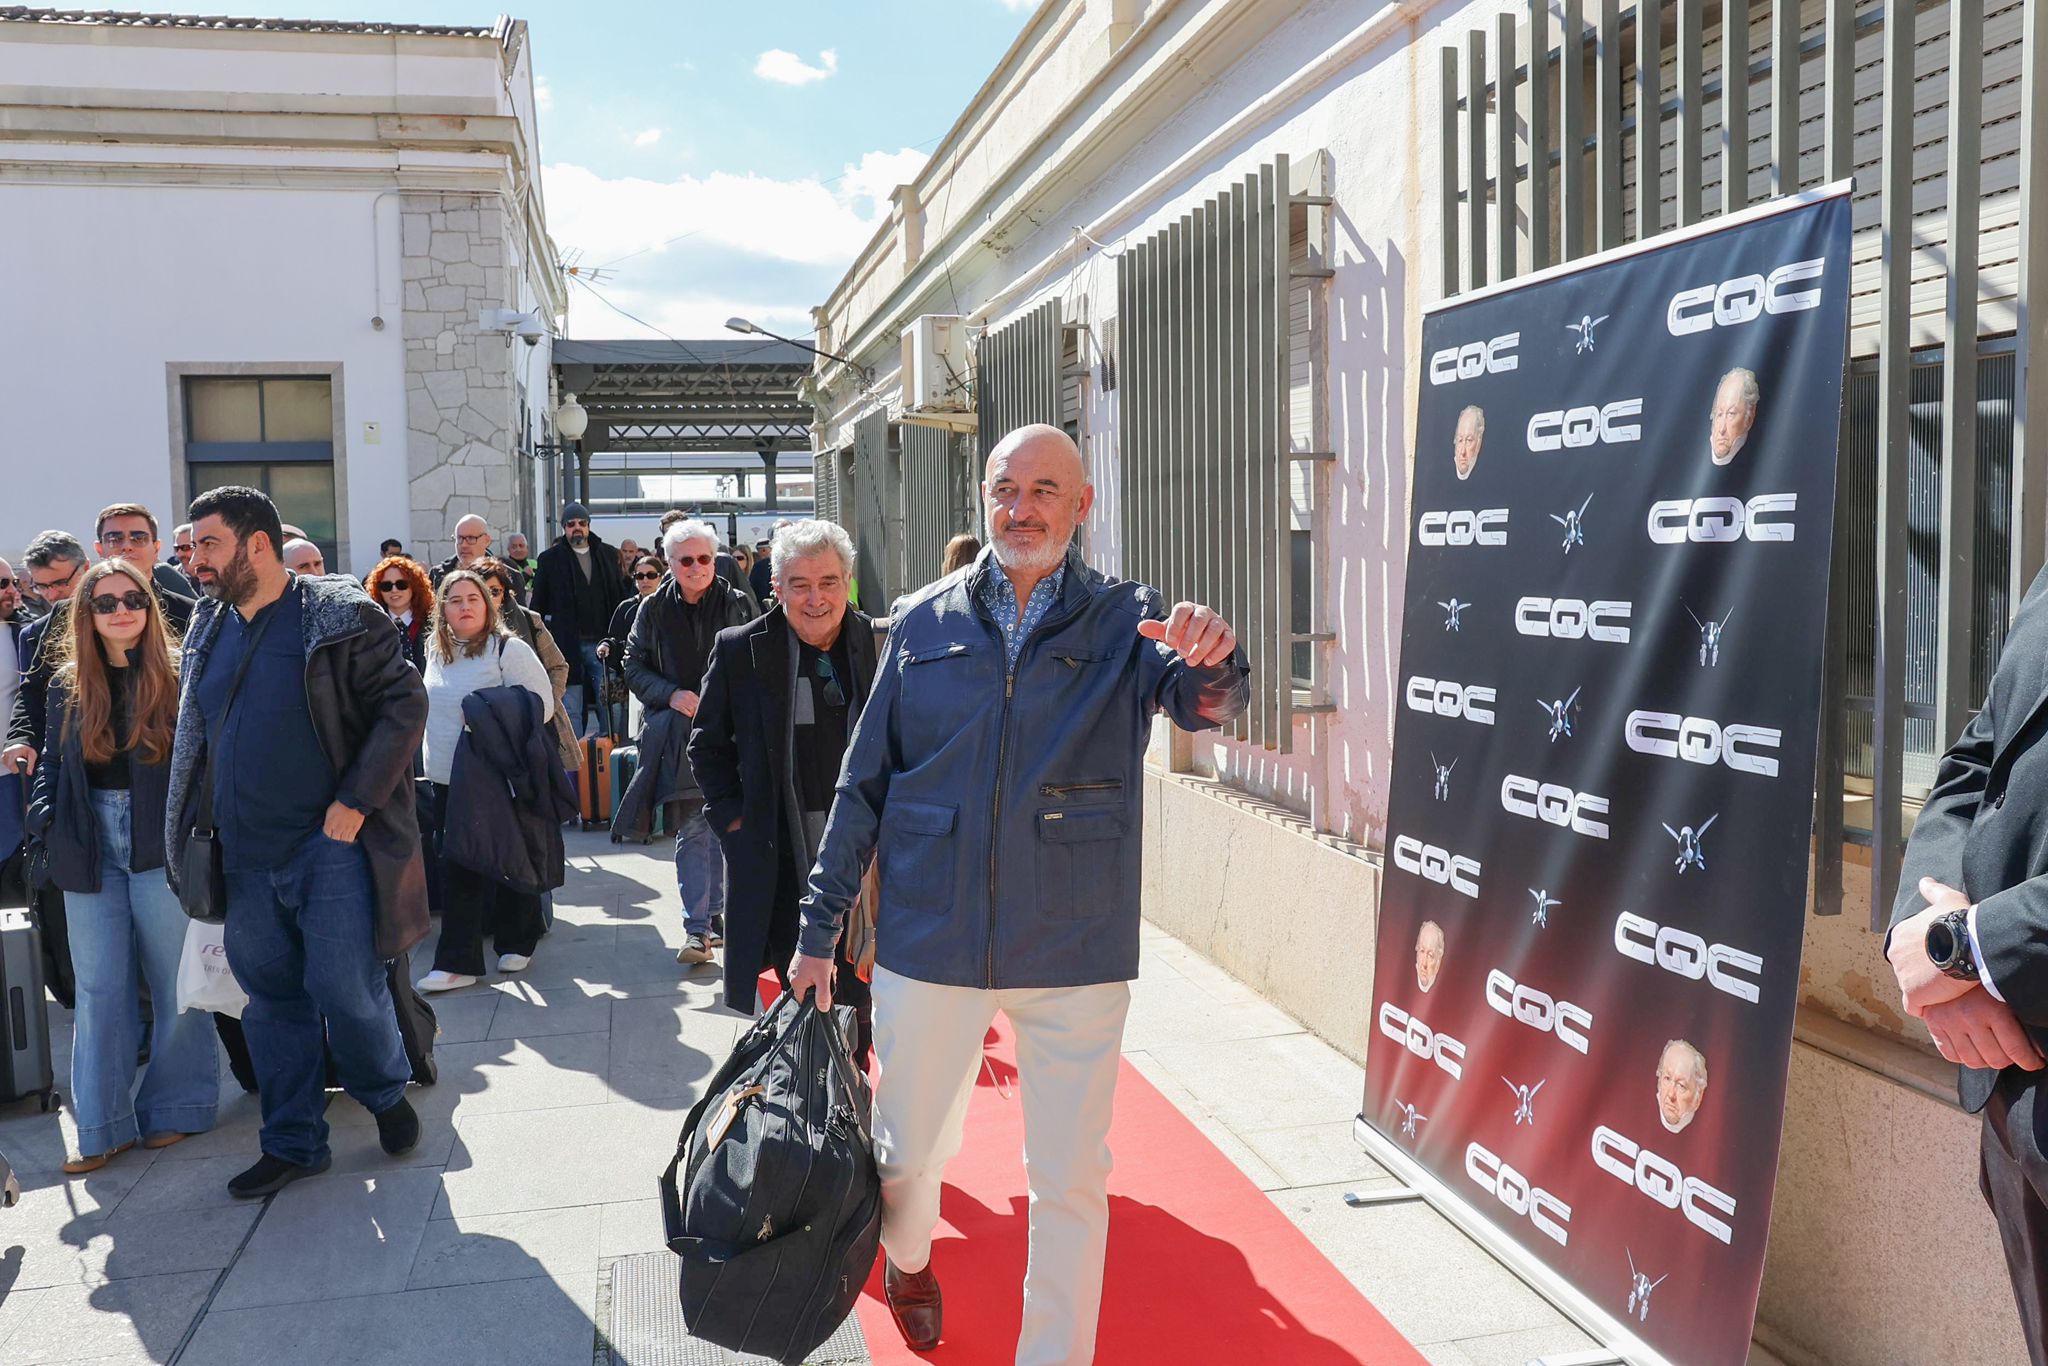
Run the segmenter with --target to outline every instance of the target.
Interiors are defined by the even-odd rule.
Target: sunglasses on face
[[[108,531],[100,533],[99,540],[104,545],[112,547],[125,544],[141,546],[151,543],[155,538],[152,533],[140,530],[126,532],[118,531]]]
[[[380,581],[377,586],[379,591],[386,592],[408,591],[412,585],[403,580],[393,580],[389,581]]]
[[[0,577],[0,591],[13,589],[16,585],[16,579],[9,577]]]
[[[94,615],[107,616],[123,609],[136,612],[146,612],[149,606],[149,596],[142,591],[132,589],[120,595],[108,594],[96,595],[89,600]]]
[[[708,566],[714,563],[715,556],[711,554],[704,554],[695,556],[681,556],[675,557],[675,562],[680,565],[689,565]]]
[[[846,706],[846,699],[829,656],[819,655],[816,666],[816,675],[826,683],[823,692],[824,702],[834,708]]]
[[[632,578],[636,581],[658,581],[662,576],[659,572],[641,571],[633,574]]]

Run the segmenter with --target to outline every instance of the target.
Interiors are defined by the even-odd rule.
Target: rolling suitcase
[[[577,774],[578,799],[582,827],[587,830],[609,825],[613,809],[613,791],[611,760],[614,742],[608,735],[592,735],[584,741],[584,762]]]
[[[36,1095],[44,1112],[48,1112],[57,1101],[51,1055],[41,932],[31,912],[24,909],[0,910],[0,1036],[0,1102]]]
[[[639,767],[639,757],[636,745],[622,745],[614,748],[611,755],[611,778],[614,794],[613,811],[617,810],[617,803],[631,786]],[[634,841],[643,844],[652,843],[652,834],[658,834],[659,830],[652,830],[648,838]]]

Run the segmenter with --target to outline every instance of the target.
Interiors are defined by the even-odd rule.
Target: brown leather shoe
[[[62,1171],[68,1175],[81,1175],[96,1171],[105,1166],[115,1157],[136,1146],[131,1140],[103,1153],[89,1156],[83,1155],[69,1157],[62,1165]]]
[[[936,1276],[930,1265],[918,1273],[902,1273],[885,1258],[885,1295],[897,1326],[912,1350],[927,1351],[936,1347],[940,1341],[942,1326],[942,1295]]]

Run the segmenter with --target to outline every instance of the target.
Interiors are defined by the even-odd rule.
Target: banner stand
[[[1478,1243],[1487,1253],[1608,1350],[1603,1354],[1538,1359],[1548,1366],[1600,1366],[1606,1362],[1620,1362],[1632,1366],[1681,1366],[1646,1344],[1547,1265],[1527,1255],[1511,1237],[1455,1194],[1393,1141],[1388,1140],[1361,1116],[1354,1118],[1354,1136],[1362,1148],[1405,1187],[1400,1192],[1362,1193],[1357,1201],[1347,1192],[1346,1204],[1370,1205],[1395,1202],[1397,1193],[1402,1199],[1419,1198]]]

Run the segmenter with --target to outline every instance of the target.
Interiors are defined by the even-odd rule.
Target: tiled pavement
[[[88,1178],[65,1180],[59,1171],[71,1120],[38,1114],[32,1101],[0,1108],[0,1146],[22,1175],[23,1203],[0,1214],[0,1362],[180,1363],[184,1366],[422,1362],[442,1366],[592,1363],[603,1316],[599,1289],[613,1260],[662,1247],[654,1179],[695,1096],[744,1023],[718,1005],[715,970],[677,968],[680,910],[663,851],[611,846],[601,834],[570,835],[571,881],[557,899],[557,923],[526,973],[438,998],[440,1084],[411,1091],[426,1124],[423,1143],[402,1161],[382,1155],[370,1117],[346,1097],[332,1103],[334,1171],[255,1205],[234,1201],[223,1183],[256,1155],[257,1104],[225,1076],[220,1124],[213,1132],[156,1153],[134,1150]],[[1392,1183],[1350,1136],[1361,1084],[1357,1067],[1186,946],[1148,926],[1125,1052],[1438,1366],[1508,1366],[1593,1344],[1465,1236],[1421,1204],[1347,1208],[1342,1193]],[[61,1078],[70,1021],[55,1011]]]

